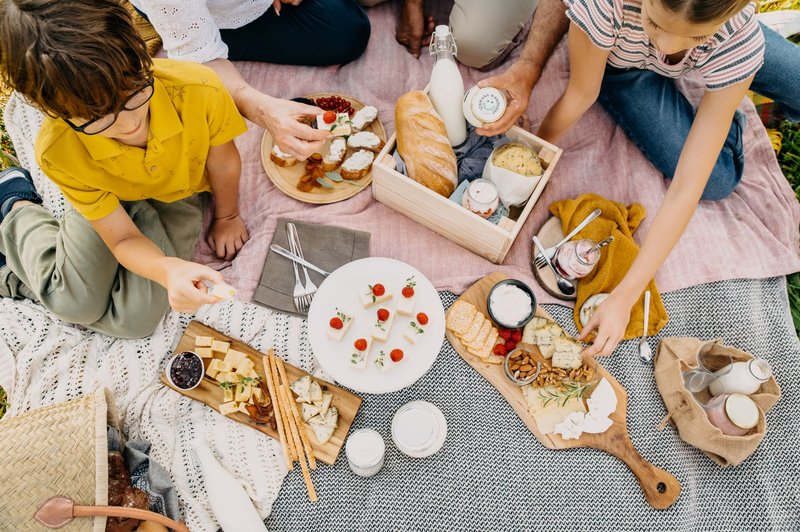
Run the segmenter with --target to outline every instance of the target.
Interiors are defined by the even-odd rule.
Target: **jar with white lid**
[[[744,394],[724,394],[716,397],[703,406],[710,423],[720,429],[723,434],[734,436],[741,436],[746,434],[759,423],[760,414],[757,406],[754,401]]]
[[[736,362],[719,370],[714,374],[718,377],[709,385],[709,392],[714,396],[737,393],[747,395],[754,393],[759,389],[761,385],[771,377],[772,373],[770,365],[763,359],[756,357],[748,361]]]
[[[347,441],[345,451],[349,466],[355,474],[364,477],[369,477],[378,473],[382,468],[384,464],[385,452],[385,444],[383,439],[377,431],[370,429],[361,429],[351,434]]]
[[[477,128],[493,123],[499,120],[505,112],[507,105],[507,99],[504,92],[493,87],[485,87],[481,88],[476,85],[471,88],[464,97],[463,108],[463,112],[466,119],[469,123]]]
[[[487,219],[494,213],[499,204],[499,196],[497,187],[491,182],[485,179],[477,179],[472,181],[463,194],[462,199],[462,206],[482,218]]]
[[[439,451],[443,445],[447,434],[447,423],[440,409],[428,401],[413,401],[401,407],[395,414],[392,421],[392,439],[398,450],[411,457],[420,458],[429,456]]]

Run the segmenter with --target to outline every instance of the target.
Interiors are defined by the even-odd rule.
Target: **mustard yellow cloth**
[[[603,214],[577,234],[575,238],[588,238],[598,243],[610,235],[614,235],[614,241],[603,249],[598,266],[587,276],[579,281],[574,316],[578,329],[582,329],[580,318],[580,309],[586,300],[594,294],[611,292],[621,281],[633,262],[639,250],[632,236],[645,216],[645,208],[639,204],[634,204],[627,207],[620,203],[614,202],[595,194],[585,194],[574,199],[556,202],[550,206],[551,212],[561,219],[564,233],[571,231],[595,209],[600,208]],[[646,289],[650,289],[651,297],[648,335],[654,335],[668,323],[668,315],[654,281],[650,280]],[[638,301],[632,308],[630,319],[623,339],[631,339],[642,335],[644,325],[643,292]]]
[[[125,145],[111,138],[74,132],[64,121],[50,117],[45,118],[36,142],[37,161],[46,175],[57,184],[75,210],[90,220],[98,220],[112,213],[122,201],[154,199],[167,203],[182,200],[200,192],[212,192],[205,168],[209,147],[226,143],[247,130],[246,123],[239,113],[233,100],[214,71],[200,64],[166,59],[154,59],[154,92],[149,104],[150,128],[146,149]]]

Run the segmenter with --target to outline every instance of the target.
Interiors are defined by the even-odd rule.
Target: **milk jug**
[[[455,60],[456,48],[455,42],[448,25],[438,25],[435,29],[430,46],[430,53],[436,57],[429,84],[429,96],[436,111],[443,120],[451,146],[457,146],[463,143],[467,137],[466,122],[463,112],[464,87],[462,78]]]

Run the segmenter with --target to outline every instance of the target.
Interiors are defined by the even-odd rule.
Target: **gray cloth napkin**
[[[289,248],[285,225],[287,221],[295,223],[305,259],[323,270],[330,272],[347,263],[369,256],[370,233],[327,225],[315,224],[283,219],[279,219],[271,244],[276,244],[288,250]],[[300,315],[294,305],[292,296],[295,284],[295,279],[291,261],[269,250],[258,287],[253,298],[254,302],[285,312]],[[309,268],[309,277],[319,287],[325,277]],[[299,269],[301,282],[306,282],[301,269]]]

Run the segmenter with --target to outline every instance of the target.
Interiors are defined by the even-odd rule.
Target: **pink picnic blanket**
[[[219,263],[204,241],[198,247],[195,259],[222,269],[227,280],[239,288],[239,298],[250,301],[258,283],[277,220],[282,217],[371,231],[371,255],[390,257],[410,263],[426,275],[438,289],[460,293],[484,275],[498,270],[529,283],[543,302],[553,302],[535,282],[529,264],[532,237],[549,216],[550,203],[592,191],[619,202],[643,204],[649,215],[635,235],[639,241],[649,228],[649,222],[664,196],[668,184],[600,107],[595,104],[559,143],[565,151],[550,181],[502,265],[496,265],[464,249],[374,200],[368,189],[345,201],[320,207],[290,199],[271,184],[261,163],[260,144],[265,130],[252,124],[248,132],[236,140],[243,160],[240,194],[241,211],[252,237],[231,264]],[[714,281],[737,278],[760,278],[783,275],[800,270],[800,206],[779,168],[764,129],[751,103],[746,100],[741,106],[749,121],[745,136],[746,164],[743,180],[731,197],[719,202],[702,202],[678,245],[659,270],[655,281],[662,292]],[[388,3],[368,10],[373,32],[366,53],[355,62],[339,67],[315,68],[240,62],[239,69],[250,83],[270,95],[288,98],[319,92],[338,92],[376,106],[388,133],[394,130],[394,104],[400,94],[426,86],[433,62],[427,54],[416,60],[394,41],[396,10]],[[563,41],[549,62],[531,98],[528,114],[533,130],[564,89],[568,76],[567,50]],[[461,66],[466,88],[488,74]]]

